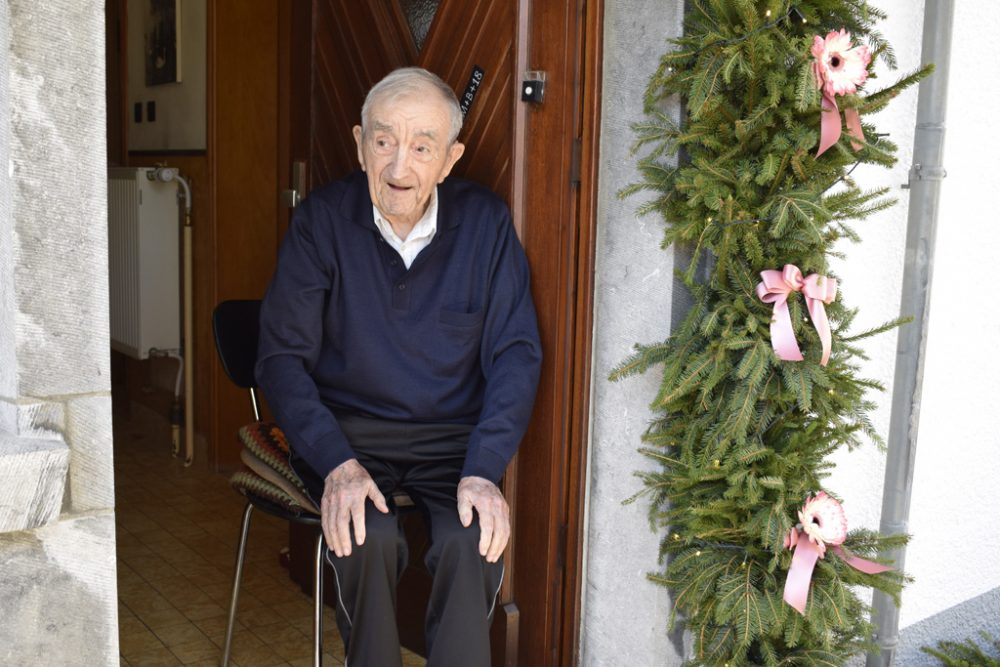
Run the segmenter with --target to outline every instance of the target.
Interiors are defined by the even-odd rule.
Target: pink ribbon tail
[[[842,131],[840,114],[834,96],[829,94],[824,93],[821,116],[821,124],[820,143],[817,152],[816,157],[818,157],[837,142]]]
[[[790,569],[789,569],[783,594],[783,600],[804,615],[811,578],[816,562],[820,555],[820,548],[811,542],[805,533],[801,533],[796,544]]]
[[[796,341],[787,302],[790,292],[799,290],[801,282],[801,272],[793,265],[786,265],[784,271],[766,270],[761,272],[762,282],[757,285],[756,292],[761,301],[774,304],[770,328],[772,347],[779,358],[786,361],[800,361],[804,358]]]
[[[844,117],[849,133],[859,141],[851,140],[852,147],[855,151],[860,150],[863,146],[863,142],[865,138],[861,124],[860,117],[857,109],[852,108],[844,110]]]
[[[835,546],[832,550],[844,561],[853,568],[867,574],[878,574],[892,570],[893,568],[851,555],[839,546]]]
[[[836,280],[817,274],[812,274],[805,279],[803,289],[811,319],[822,343],[822,352],[821,365],[826,366],[830,357],[832,345],[832,336],[829,322],[824,305],[832,303],[836,296],[837,286]]]

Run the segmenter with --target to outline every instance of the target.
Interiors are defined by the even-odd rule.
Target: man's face
[[[360,125],[353,128],[362,169],[366,172],[371,199],[382,215],[400,232],[407,233],[425,212],[435,186],[443,181],[464,151],[464,146],[456,142],[449,146],[450,119],[447,105],[434,92],[428,91],[425,95],[400,97],[387,103],[378,101],[372,106],[367,131],[363,134]]]

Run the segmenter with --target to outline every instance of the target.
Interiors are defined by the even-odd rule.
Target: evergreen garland
[[[870,610],[852,587],[873,586],[897,598],[905,577],[901,572],[865,575],[831,554],[817,562],[804,615],[783,602],[782,591],[793,554],[782,546],[808,493],[820,490],[834,450],[861,445],[863,436],[883,446],[867,415],[875,407],[865,392],[884,389],[879,382],[859,376],[858,360],[867,358],[857,342],[898,325],[896,320],[864,332],[850,333],[855,314],[840,296],[827,309],[833,332],[833,353],[828,365],[820,365],[820,340],[806,314],[801,295],[793,293],[788,302],[804,362],[780,361],[772,349],[769,329],[773,309],[754,294],[761,271],[793,264],[810,273],[832,276],[829,260],[839,239],[860,240],[848,221],[861,220],[894,204],[886,189],[863,189],[850,176],[857,163],[893,165],[896,145],[864,123],[865,143],[855,152],[846,132],[835,146],[817,158],[821,97],[814,78],[810,49],[815,35],[846,28],[855,44],[867,44],[873,57],[895,68],[893,51],[873,26],[884,14],[860,0],[692,0],[683,37],[675,40],[649,83],[645,99],[648,120],[636,126],[641,182],[624,190],[622,196],[644,191],[656,195],[639,212],[660,214],[666,223],[663,246],[678,243],[692,247],[694,260],[677,275],[693,296],[694,306],[669,340],[642,346],[611,374],[615,380],[660,366],[663,378],[652,406],[657,415],[644,436],[643,452],[661,465],[653,472],[641,473],[653,523],[664,530],[661,547],[662,570],[649,577],[672,590],[674,606],[694,640],[692,665],[834,665],[871,646]],[[856,108],[863,118],[884,108],[898,93],[930,73],[929,66],[875,92],[836,97],[841,109]],[[843,547],[866,559],[906,542],[906,536],[882,537],[869,530],[852,530]],[[685,106],[681,126],[657,109],[661,101],[678,96]],[[699,264],[707,277],[695,280]]]

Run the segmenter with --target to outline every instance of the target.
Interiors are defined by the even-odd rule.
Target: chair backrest
[[[254,367],[256,362],[259,328],[260,300],[228,300],[219,303],[213,311],[213,328],[217,352],[224,370],[230,379],[237,385],[243,388],[255,388],[257,384],[254,375]]]

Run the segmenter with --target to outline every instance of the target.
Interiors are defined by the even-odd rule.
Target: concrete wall
[[[904,592],[898,664],[931,664],[918,648],[941,639],[963,639],[985,628],[1000,638],[1000,571],[993,565],[1000,550],[1000,529],[991,500],[1000,472],[1000,431],[995,402],[1000,393],[1000,351],[996,350],[1000,310],[989,305],[988,286],[992,284],[1000,233],[993,204],[1000,136],[991,130],[993,112],[1000,104],[1000,88],[986,84],[987,63],[981,49],[1000,31],[1000,3],[956,3],[945,159],[948,178],[943,182],[910,526],[913,536],[905,567],[917,580]],[[604,93],[602,129],[593,403],[587,564],[584,590],[583,665],[680,665],[678,646],[664,631],[671,604],[667,594],[644,580],[644,573],[656,568],[656,537],[645,532],[644,505],[619,505],[640,486],[631,473],[650,465],[635,453],[656,385],[655,373],[612,385],[606,373],[629,352],[632,343],[659,340],[669,331],[676,298],[671,277],[673,255],[656,249],[662,231],[656,219],[635,220],[636,197],[621,203],[614,193],[635,178],[634,159],[626,153],[632,137],[627,124],[641,118],[641,93],[668,37],[680,31],[678,3],[633,0],[606,4]],[[901,188],[911,164],[917,97],[915,88],[899,97],[873,122],[899,146],[899,162],[892,170],[859,168],[853,174],[864,188],[890,187],[900,205],[854,227],[864,237],[861,245],[843,245],[848,258],[835,264],[845,303],[861,309],[855,325],[859,331],[898,316],[907,220],[907,191]],[[853,452],[840,452],[827,486],[842,496],[851,526],[879,527],[885,458],[873,445]],[[897,52],[899,71],[879,69],[870,91],[919,66],[924,3],[910,0],[874,0],[890,17],[879,27]],[[873,397],[879,406],[872,416],[876,428],[887,437],[897,335],[890,333],[866,342],[871,360],[863,365],[863,374],[884,382],[889,391]]]
[[[647,503],[621,504],[643,487],[633,472],[653,466],[649,460],[637,453],[641,435],[652,415],[647,407],[659,384],[655,372],[614,384],[606,380],[610,371],[630,354],[635,343],[664,339],[672,325],[674,252],[660,249],[663,225],[655,214],[638,220],[634,212],[642,197],[618,200],[616,192],[639,179],[629,148],[634,138],[630,124],[643,119],[641,96],[670,37],[681,34],[682,3],[666,3],[655,0],[605,3],[603,106],[601,130],[595,311],[593,414],[589,468],[587,552],[583,590],[582,665],[636,666],[680,664],[680,634],[667,635],[667,621],[671,605],[667,591],[647,581],[646,573],[656,570],[659,537],[648,529]]]
[[[110,384],[108,354],[104,42],[104,13],[102,0],[0,0],[0,164],[5,165],[0,177],[0,573],[0,664],[117,665],[117,607],[115,575]]]

